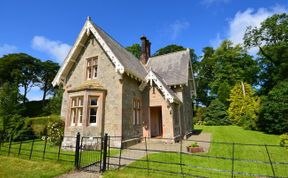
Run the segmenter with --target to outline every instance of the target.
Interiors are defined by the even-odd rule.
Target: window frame
[[[97,124],[97,118],[99,106],[99,96],[90,95],[89,97],[88,95],[88,99],[87,112],[87,116],[89,117],[87,117],[89,125],[92,126],[96,126]],[[90,120],[91,115],[90,115],[92,107],[93,108],[97,109],[96,110],[95,118],[95,123],[93,122],[92,124],[91,122],[91,118]],[[96,105],[91,105],[91,100],[92,98],[96,98]]]
[[[75,96],[71,97],[70,114],[70,126],[82,126],[83,120],[83,110],[84,96],[82,95],[78,95],[80,96]],[[82,119],[81,120],[80,118],[79,112],[81,109],[82,116],[81,114]],[[79,102],[80,100],[80,104]],[[81,121],[80,123],[80,119]]]
[[[133,109],[133,113],[132,124],[135,126],[140,125],[141,111],[141,103],[140,99],[133,99],[133,107],[132,105]]]
[[[87,58],[86,69],[86,79],[89,80],[96,79],[98,76],[98,56],[94,56],[94,57]]]

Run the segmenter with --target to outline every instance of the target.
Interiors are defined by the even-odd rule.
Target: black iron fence
[[[124,146],[128,144],[122,140],[120,146],[108,146],[107,163],[107,169],[115,168],[124,171],[131,168],[136,170],[135,174],[139,174],[148,175],[154,177],[155,174],[168,174],[183,177],[183,176],[200,177],[288,177],[288,149],[277,145],[253,144],[249,144],[222,142],[218,142],[195,140],[183,140],[176,143],[171,139],[166,138],[156,138],[152,139],[148,138],[141,138],[138,143],[128,147]],[[118,154],[109,154],[110,150],[118,150]],[[195,147],[196,153],[191,153],[191,147]],[[113,142],[114,138],[108,137],[109,142]]]
[[[59,161],[68,162],[73,164],[75,161],[75,148],[77,147],[70,146],[68,147],[62,144],[63,138],[67,139],[74,140],[74,143],[76,143],[76,137],[71,137],[67,136],[59,138],[58,144],[57,144],[50,142],[48,136],[43,136],[42,138],[38,138],[32,135],[33,136],[28,136],[23,139],[19,139],[15,140],[14,141],[12,136],[8,137],[0,137],[0,151],[0,155],[12,156],[32,160],[30,159],[37,160],[54,160]]]
[[[153,177],[157,174],[174,176],[209,177],[288,177],[288,149],[277,145],[253,144],[249,144],[222,142],[215,142],[187,139],[175,143],[174,140],[166,138],[136,138],[124,141],[118,136],[110,136],[106,135],[102,137],[82,137],[78,133],[76,137],[66,137],[61,138],[60,144],[56,145],[49,142],[48,137],[38,138],[33,138],[29,140],[19,140],[15,141],[11,138],[7,140],[0,140],[0,155],[12,156],[29,159],[53,160],[67,162],[75,165],[75,168],[90,171],[103,172],[107,170],[118,170],[131,172],[128,169],[133,169],[135,173],[139,174],[148,175]]]

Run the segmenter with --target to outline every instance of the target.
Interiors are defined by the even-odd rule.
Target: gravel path
[[[74,171],[66,174],[64,174],[60,176],[54,177],[57,178],[98,178],[102,177],[100,173],[96,172],[92,172],[78,171]]]

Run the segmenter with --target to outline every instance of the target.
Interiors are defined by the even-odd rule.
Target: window
[[[71,122],[71,126],[75,126],[75,124],[77,121],[79,126],[82,125],[83,108],[83,96],[78,96],[76,97],[72,97],[71,112],[71,116],[70,118]]]
[[[96,97],[90,97],[89,100],[89,121],[90,125],[96,125],[97,116],[98,102],[97,104],[98,98]]]
[[[98,65],[98,56],[90,58],[87,59],[87,72],[86,76],[87,74],[86,78],[89,79],[93,79],[97,77]]]
[[[138,100],[134,99],[133,102],[133,125],[139,125],[140,123],[140,100]]]

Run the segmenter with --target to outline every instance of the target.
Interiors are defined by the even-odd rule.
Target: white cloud
[[[262,21],[264,21],[267,17],[271,16],[276,13],[279,13],[288,12],[287,8],[283,6],[278,5],[269,9],[265,8],[260,8],[257,10],[255,10],[251,8],[249,8],[242,12],[238,11],[234,17],[229,23],[229,29],[227,33],[227,38],[233,42],[234,44],[238,44],[243,42],[243,37],[248,26],[257,27],[259,27]]]
[[[61,63],[64,60],[68,53],[71,47],[69,44],[63,43],[60,41],[56,41],[48,39],[43,36],[34,36],[32,40],[32,48],[39,51],[44,52],[57,60],[57,62]]]
[[[217,48],[221,43],[224,39],[221,38],[219,33],[217,33],[217,35],[215,39],[210,40],[210,44],[213,48]]]
[[[6,44],[2,44],[4,45],[0,45],[0,57],[1,57],[6,54],[13,53],[15,53],[17,51],[17,47],[12,45]]]
[[[288,12],[288,11],[287,7],[279,5],[276,5],[270,8],[260,8],[256,10],[249,8],[243,11],[238,11],[235,15],[229,22],[228,30],[222,35],[221,36],[218,32],[216,38],[211,40],[210,41],[210,45],[214,47],[218,47],[219,46],[221,41],[225,38],[230,40],[235,44],[242,44],[243,42],[243,38],[246,30],[248,26],[257,27],[259,27],[264,20],[268,17],[274,15],[272,14],[281,13]],[[258,50],[257,48],[253,48],[249,50],[249,53],[255,56]],[[211,2],[215,0],[210,0]]]
[[[183,31],[184,30],[188,28],[189,28],[190,24],[189,22],[185,21],[180,21],[178,20],[173,23],[169,25],[169,30],[171,34],[171,39],[174,40],[180,35]]]

